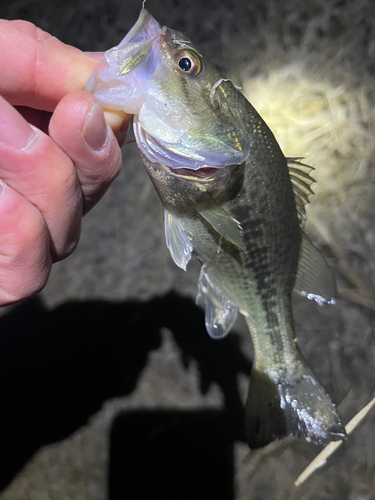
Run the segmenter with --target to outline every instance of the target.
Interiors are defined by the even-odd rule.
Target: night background
[[[164,241],[163,210],[140,159],[135,143],[123,146],[124,169],[102,201],[84,219],[80,245],[70,258],[54,266],[48,285],[40,295],[18,305],[0,309],[0,500],[107,500],[159,498],[169,499],[268,500],[375,500],[375,409],[369,414],[334,455],[298,489],[293,483],[321,448],[291,437],[251,453],[245,441],[243,425],[245,400],[252,359],[251,341],[243,319],[239,318],[232,333],[222,341],[211,341],[204,328],[204,314],[195,304],[200,264],[193,258],[186,274],[174,265]],[[204,55],[238,86],[272,129],[286,156],[305,157],[305,162],[315,168],[313,191],[307,211],[306,232],[325,257],[338,281],[337,305],[322,307],[301,297],[294,297],[294,315],[300,348],[338,407],[346,424],[375,394],[375,139],[375,3],[370,0],[212,1],[147,0],[146,7],[160,23],[188,34]],[[28,20],[62,40],[85,51],[102,51],[118,44],[138,18],[141,1],[32,0],[0,1],[1,18]]]

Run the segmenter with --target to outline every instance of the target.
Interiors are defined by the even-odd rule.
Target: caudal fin
[[[299,376],[275,376],[253,369],[251,377],[248,397],[246,405],[246,431],[250,448],[260,448],[275,440],[291,434],[311,440],[315,444],[325,445],[334,440],[344,439],[346,435],[344,426],[336,408],[327,394],[316,378],[313,372],[307,366]]]

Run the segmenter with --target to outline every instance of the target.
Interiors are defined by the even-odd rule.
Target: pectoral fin
[[[321,254],[313,245],[305,233],[301,230],[302,236],[297,274],[294,289],[296,292],[312,300],[315,300],[320,306],[324,303],[335,304],[334,298],[336,293],[336,287],[335,280],[329,268]]]
[[[198,288],[197,303],[205,306],[205,322],[206,328],[210,336],[215,339],[222,338],[228,333],[234,322],[237,314],[237,309],[231,301],[226,298],[219,288],[214,285],[207,274],[204,266],[202,266],[198,284]]]
[[[166,244],[176,265],[186,271],[186,267],[190,259],[193,248],[191,243],[182,228],[178,218],[174,216],[165,209],[165,217],[164,221],[165,225],[165,230]]]
[[[245,251],[245,247],[241,233],[242,229],[240,223],[230,216],[207,192],[203,202],[195,207],[197,211],[221,236],[235,245],[239,248]]]

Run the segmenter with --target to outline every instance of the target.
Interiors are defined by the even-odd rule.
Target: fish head
[[[185,35],[160,25],[147,10],[142,9],[139,19],[119,45],[107,51],[86,85],[86,90],[92,93],[102,101],[105,108],[121,110],[134,115],[134,129],[138,147],[149,162],[166,165],[171,170],[214,172],[229,166],[241,165],[249,155],[249,134],[245,124],[245,114],[241,105],[242,94],[211,65]]]

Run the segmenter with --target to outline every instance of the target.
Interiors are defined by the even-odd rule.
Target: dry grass
[[[257,109],[273,131],[286,156],[304,156],[305,162],[315,168],[313,175],[317,183],[313,185],[315,196],[308,210],[308,220],[339,261],[340,270],[352,288],[341,286],[340,295],[374,310],[375,305],[372,287],[357,275],[345,255],[345,250],[349,250],[350,242],[346,242],[346,249],[342,244],[343,228],[341,224],[344,218],[356,222],[373,202],[375,179],[374,159],[375,155],[375,109],[372,102],[374,89],[356,84],[351,76],[342,72],[339,66],[332,66],[332,61],[317,64],[322,57],[307,56],[304,61],[299,54],[299,61],[284,53],[284,61],[281,67],[279,61],[268,59],[268,63],[261,73],[251,79],[251,68],[235,75],[242,80],[243,91],[250,101],[256,104]],[[332,232],[331,223],[334,218],[339,229]]]
[[[298,477],[295,482],[295,486],[301,486],[317,469],[326,465],[328,459],[343,443],[343,441],[335,441],[326,446],[309,465]],[[352,433],[363,420],[375,404],[375,397],[356,415],[351,420],[346,426],[345,429],[348,437]]]

